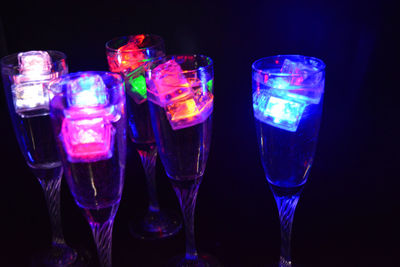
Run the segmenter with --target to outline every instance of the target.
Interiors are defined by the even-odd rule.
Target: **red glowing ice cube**
[[[119,72],[128,73],[134,70],[146,62],[146,56],[143,52],[139,47],[140,40],[137,38],[133,39],[130,39],[127,44],[120,47],[117,52],[111,53],[108,56],[109,65],[112,72]]]

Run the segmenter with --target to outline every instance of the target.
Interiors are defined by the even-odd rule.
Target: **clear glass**
[[[104,72],[81,72],[63,76],[60,82],[51,88],[54,95],[50,103],[51,120],[65,172],[68,185],[78,206],[82,208],[87,219],[92,229],[94,239],[97,246],[100,265],[108,267],[112,265],[111,252],[113,221],[119,205],[123,188],[126,153],[126,122],[125,99],[123,81],[119,74]]]
[[[63,170],[57,150],[54,136],[51,127],[49,112],[49,98],[48,87],[57,80],[59,76],[68,73],[65,54],[57,51],[29,51],[5,56],[0,61],[2,78],[11,118],[20,149],[28,165],[42,186],[47,204],[52,233],[52,247],[34,260],[40,265],[63,266],[76,262],[77,253],[66,244],[63,236],[60,212],[60,188]]]
[[[252,81],[253,104],[255,123],[262,162],[267,180],[273,192],[278,208],[281,227],[281,247],[280,266],[291,266],[290,243],[293,216],[303,187],[307,180],[313,160],[316,146],[322,110],[325,75],[325,64],[319,59],[297,55],[281,55],[259,59],[252,64],[253,74]]]
[[[212,60],[208,57],[200,55],[184,55],[182,56],[168,56],[155,62],[146,73],[146,77],[148,84],[147,92],[153,129],[161,160],[168,176],[179,199],[184,220],[186,237],[186,254],[175,258],[169,263],[173,266],[218,266],[217,261],[210,256],[198,253],[195,245],[194,230],[194,213],[198,189],[202,179],[205,169],[210,147],[213,103],[213,69]]]
[[[157,148],[151,123],[149,108],[147,100],[145,73],[146,69],[150,68],[153,61],[165,56],[164,42],[160,36],[149,34],[141,34],[139,35],[125,36],[112,39],[106,43],[106,53],[110,71],[121,73],[125,81],[127,112],[130,138],[134,145],[141,159],[143,167],[145,172],[147,185],[149,202],[147,212],[143,219],[137,219],[130,222],[129,226],[131,234],[137,238],[149,240],[159,239],[171,236],[175,234],[180,230],[182,225],[181,220],[178,215],[169,210],[161,210],[157,196],[157,192],[155,176],[156,174],[155,168],[157,155]]]

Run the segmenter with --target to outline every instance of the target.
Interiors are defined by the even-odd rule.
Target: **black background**
[[[207,0],[198,2],[182,1],[55,1],[50,3],[14,1],[0,8],[0,56],[21,51],[53,49],[67,53],[70,72],[89,70],[107,70],[104,43],[115,36],[143,33],[153,33],[164,37],[168,54],[185,53],[207,54],[215,61],[215,101],[212,145],[205,176],[199,193],[196,211],[196,236],[199,250],[213,254],[226,266],[267,266],[278,261],[280,240],[278,215],[272,194],[266,183],[258,152],[251,102],[251,64],[258,58],[279,54],[301,54],[320,58],[327,64],[324,109],[317,152],[311,174],[296,211],[292,237],[293,260],[301,266],[381,266],[398,264],[400,202],[398,198],[399,176],[396,171],[399,157],[397,138],[399,106],[396,100],[398,68],[396,61],[399,47],[395,42],[398,29],[395,25],[397,13],[394,3],[379,1],[279,1],[261,0],[241,2]],[[29,266],[32,255],[50,243],[50,227],[41,187],[26,165],[19,150],[8,113],[4,93],[1,93],[0,133],[1,165],[0,265],[5,266]],[[124,193],[114,226],[113,253],[114,266],[162,266],[171,257],[184,251],[183,231],[173,238],[153,242],[136,240],[130,237],[127,224],[131,218],[143,215],[147,201],[144,176],[137,153],[129,146]],[[68,244],[97,257],[89,226],[72,199],[64,180],[62,186],[62,210],[64,233]],[[178,211],[178,201],[158,160],[157,178],[161,207]]]

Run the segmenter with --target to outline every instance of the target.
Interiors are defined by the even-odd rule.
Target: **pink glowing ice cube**
[[[170,60],[166,62],[157,66],[152,72],[153,76],[151,77],[151,81],[148,88],[148,96],[149,100],[163,107],[180,99],[186,98],[194,95],[190,84],[184,75],[181,66],[173,60]]]
[[[92,162],[107,159],[112,156],[112,152],[114,129],[110,122],[105,121],[104,117],[97,117],[93,118],[65,118],[62,125],[62,138],[69,162]]]
[[[22,52],[18,54],[18,60],[20,72],[22,74],[27,75],[31,74],[32,75],[49,74],[51,71],[51,59],[49,55],[46,51],[31,51],[27,52]]]

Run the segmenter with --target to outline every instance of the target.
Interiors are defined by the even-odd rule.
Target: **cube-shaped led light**
[[[134,100],[137,104],[141,104],[147,100],[147,94],[146,79],[141,75],[137,76],[132,76],[128,78],[128,82],[126,84],[127,92]]]
[[[18,65],[20,74],[13,76],[14,83],[12,86],[12,92],[14,105],[16,112],[22,116],[29,116],[34,114],[28,115],[29,111],[34,111],[43,109],[48,110],[49,104],[48,84],[52,78],[51,73],[51,59],[48,53],[44,51],[31,51],[27,52],[18,53]]]
[[[68,85],[68,96],[67,101],[69,107],[87,107],[104,106],[108,104],[108,93],[105,85],[102,79],[99,75],[84,75],[80,77],[71,81]]]
[[[74,163],[79,162],[90,162],[107,159],[112,156],[112,152],[114,129],[112,125],[101,117],[87,119],[83,118],[78,119],[70,118],[65,118],[62,125],[62,139],[69,161]]]
[[[255,117],[261,121],[270,125],[276,127],[292,132],[296,132],[302,116],[304,110],[306,106],[306,104],[300,102],[296,102],[286,99],[281,98],[267,94],[261,93],[256,92],[253,96],[253,104]]]

